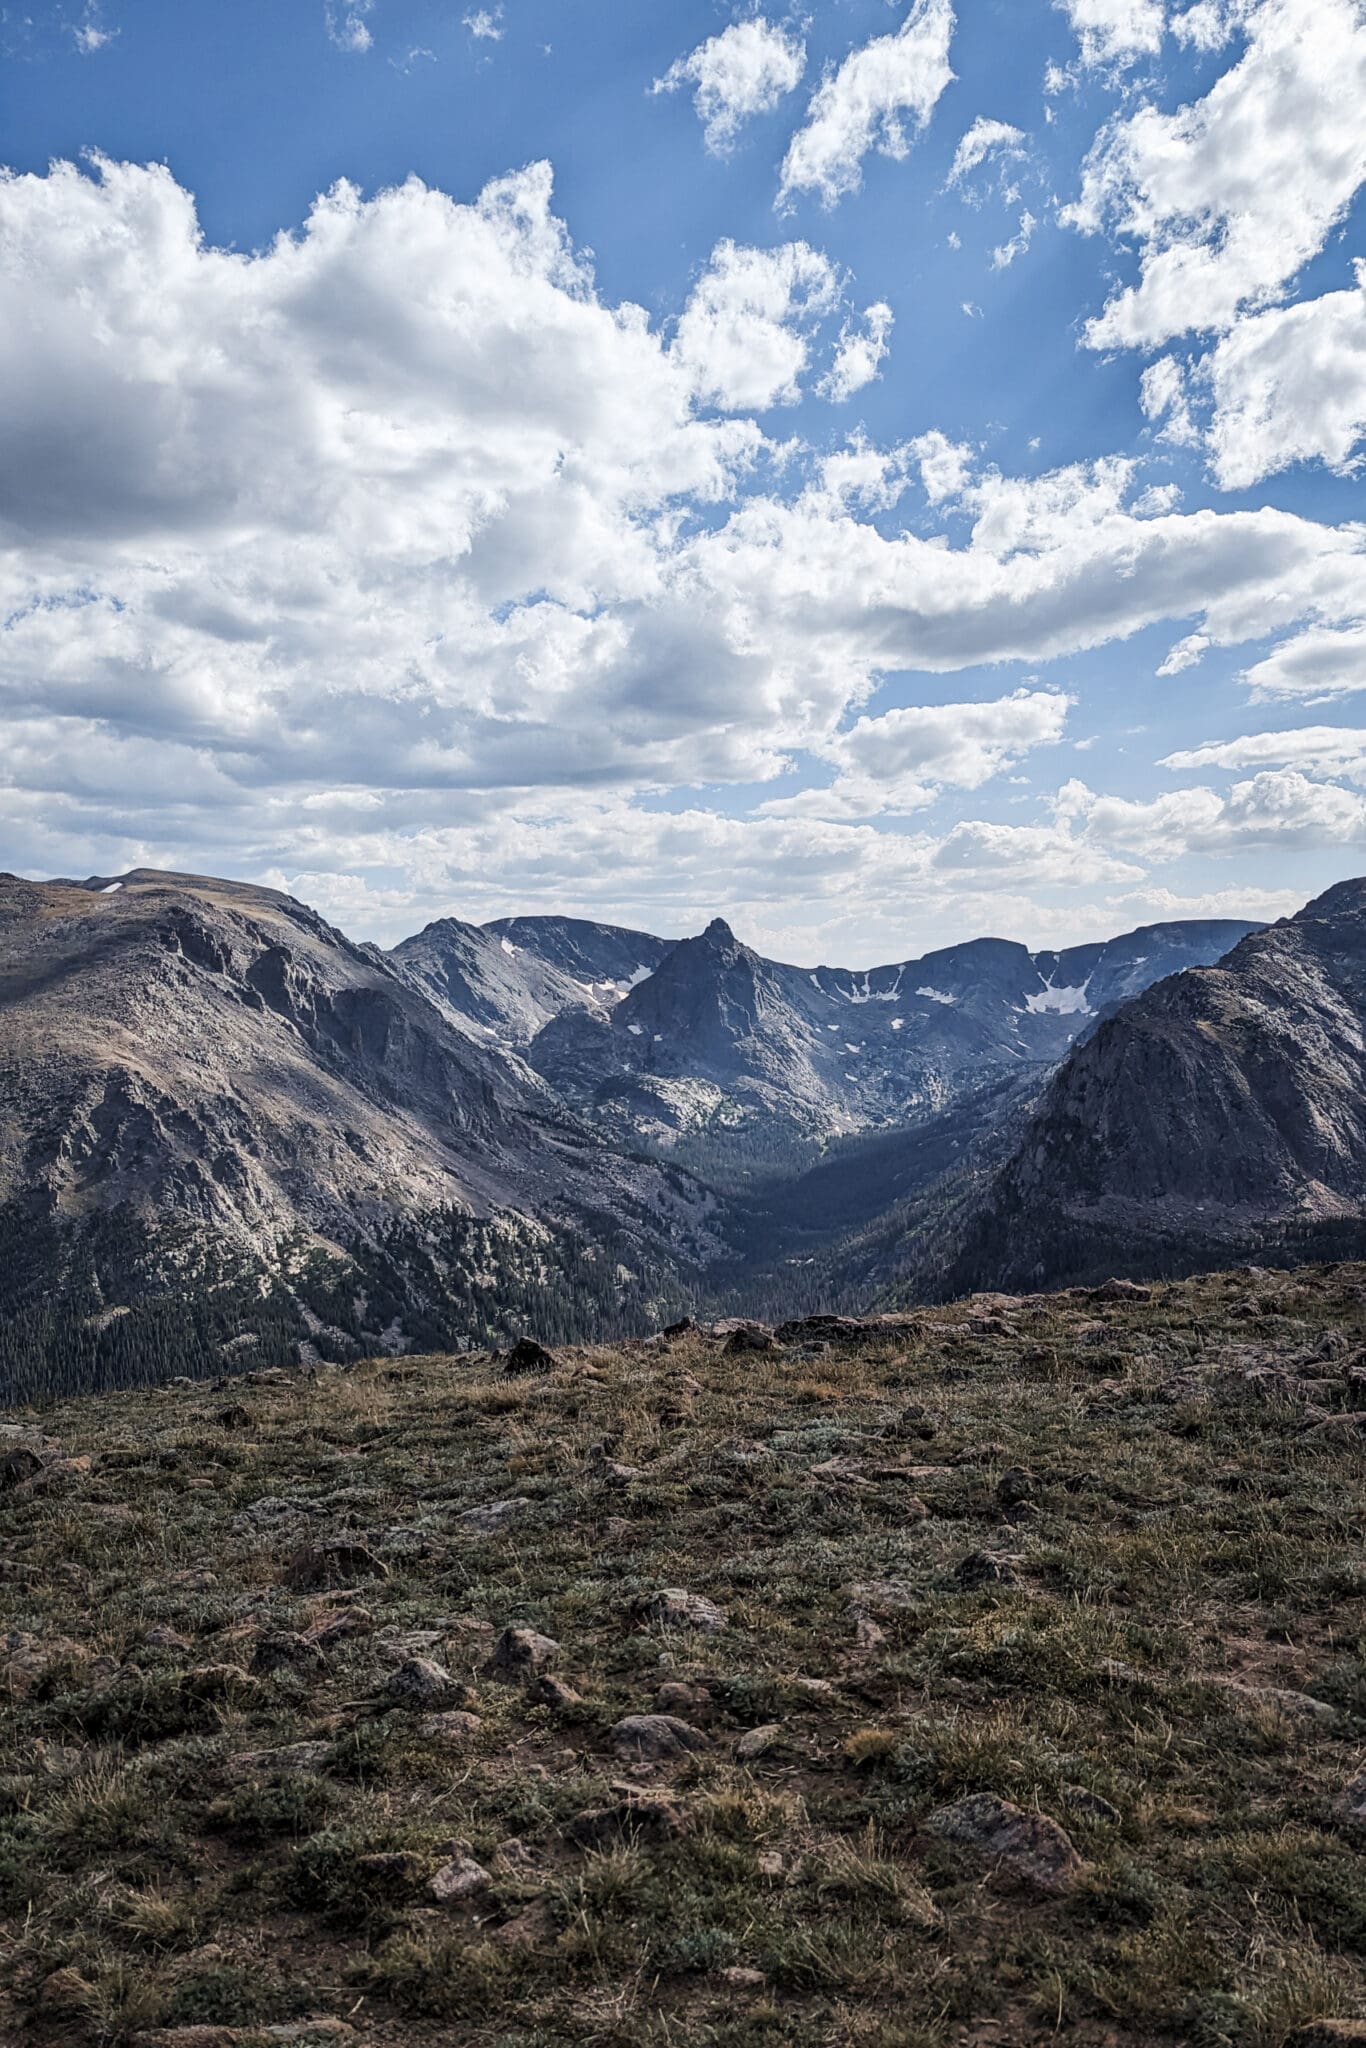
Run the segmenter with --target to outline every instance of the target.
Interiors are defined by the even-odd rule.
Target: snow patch
[[[899,1017],[891,1021],[891,1029],[894,1031],[899,1031],[903,1029],[905,1020]]]
[[[1091,1014],[1086,992],[1090,980],[1086,984],[1070,987],[1049,986],[1025,998],[1026,1009],[1032,1014],[1055,1014],[1060,1015]]]
[[[958,998],[951,994],[943,992],[928,986],[922,986],[915,991],[918,997],[928,999],[945,1006],[956,1006]]]
[[[99,893],[105,895],[116,893],[122,890],[123,884],[117,881],[103,887]]]
[[[504,953],[510,956],[514,956],[520,951],[505,935],[500,938],[501,949]]]
[[[633,1035],[639,1037],[644,1035],[643,1027],[635,1023],[630,1023],[627,1027],[628,1031]]]
[[[640,964],[635,968],[624,985],[628,991],[638,986],[652,977],[652,970]]]

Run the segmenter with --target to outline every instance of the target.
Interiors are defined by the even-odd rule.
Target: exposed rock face
[[[941,1109],[984,1080],[1055,1060],[1105,1012],[1163,975],[1218,958],[1254,927],[1235,921],[1155,926],[1107,943],[1039,955],[1004,940],[985,939],[875,970],[803,969],[765,960],[717,918],[702,934],[678,944],[612,1008],[569,1005],[532,1040],[527,1057],[566,1099],[616,1128],[667,1138],[696,1128],[771,1128],[794,1135],[828,1135],[906,1124]]]
[[[1366,882],[1341,883],[1290,919],[1248,937],[1219,965],[1182,973],[1139,996],[1076,1048],[1053,1079],[1014,1153],[974,1204],[939,1281],[943,1293],[1200,1270],[1257,1251],[1346,1256],[1366,1240]]]

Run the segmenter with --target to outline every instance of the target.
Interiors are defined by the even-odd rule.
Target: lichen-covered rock
[[[991,1793],[972,1794],[932,1813],[924,1824],[928,1831],[944,1839],[970,1847],[1030,1887],[1043,1893],[1061,1893],[1072,1889],[1086,1867],[1062,1826],[1042,1813],[1025,1810]]]

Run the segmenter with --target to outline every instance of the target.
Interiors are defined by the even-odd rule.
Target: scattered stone
[[[0,1490],[15,1488],[42,1470],[42,1460],[34,1451],[21,1446],[5,1453],[0,1459]]]
[[[1229,1676],[1202,1676],[1196,1682],[1219,1690],[1230,1696],[1237,1705],[1274,1712],[1288,1720],[1326,1724],[1336,1719],[1335,1709],[1327,1703],[1297,1690],[1257,1684]]]
[[[1151,1287],[1141,1285],[1127,1279],[1112,1277],[1090,1292],[1090,1298],[1099,1301],[1115,1301],[1144,1302],[1151,1299]]]
[[[196,1668],[183,1674],[180,1681],[181,1689],[200,1699],[222,1698],[237,1693],[249,1693],[256,1690],[256,1683],[242,1667],[229,1663],[219,1663]]]
[[[1349,1827],[1366,1832],[1366,1768],[1362,1768],[1348,1783],[1335,1804],[1334,1811],[1337,1818]]]
[[[1033,1473],[1027,1467],[1009,1467],[999,1478],[995,1491],[997,1500],[1002,1508],[1009,1510],[1034,1500],[1038,1491],[1038,1483]]]
[[[860,1320],[833,1314],[817,1314],[789,1320],[779,1326],[773,1335],[778,1343],[783,1346],[806,1343],[853,1343],[866,1333],[869,1326]]]
[[[783,1732],[780,1723],[763,1724],[747,1731],[738,1738],[735,1745],[735,1755],[739,1761],[753,1761],[762,1756],[781,1739]]]
[[[771,1880],[779,1879],[783,1876],[785,1868],[784,1858],[780,1850],[760,1850],[756,1859],[757,1868],[760,1875]]]
[[[305,1545],[288,1560],[285,1571],[286,1582],[292,1590],[310,1590],[327,1586],[343,1586],[355,1580],[370,1578],[383,1580],[390,1576],[388,1566],[365,1545],[346,1537],[337,1537]]]
[[[468,1855],[457,1858],[437,1871],[429,1881],[428,1890],[439,1903],[448,1903],[470,1897],[488,1889],[493,1883],[491,1873]]]
[[[610,1787],[611,1801],[599,1807],[585,1810],[571,1820],[565,1831],[568,1840],[582,1848],[600,1848],[622,1839],[666,1840],[686,1831],[688,1819],[675,1797],[661,1790],[648,1790],[629,1783],[615,1783]]]
[[[742,1323],[730,1331],[723,1346],[723,1357],[776,1351],[779,1347],[773,1333],[765,1327],[756,1323]]]
[[[514,1375],[544,1374],[556,1370],[560,1361],[554,1353],[532,1338],[524,1337],[513,1346],[503,1361],[505,1374]]]
[[[558,1659],[561,1647],[556,1640],[523,1626],[511,1626],[504,1629],[483,1669],[487,1676],[512,1680],[522,1679],[547,1668]]]
[[[707,1633],[715,1633],[726,1627],[728,1617],[720,1607],[704,1596],[681,1588],[670,1588],[658,1591],[639,1604],[638,1613],[645,1621],[675,1628],[692,1628]]]
[[[517,1496],[485,1504],[464,1511],[456,1517],[459,1526],[469,1533],[480,1537],[495,1534],[532,1504],[528,1497]]]
[[[259,1778],[311,1774],[321,1769],[331,1753],[331,1745],[325,1741],[304,1741],[280,1748],[241,1752],[226,1759],[223,1768],[225,1776],[234,1781],[250,1781]]]
[[[583,1705],[582,1696],[566,1681],[548,1672],[543,1672],[531,1680],[527,1687],[527,1698],[534,1704],[545,1706],[553,1712],[565,1713]]]
[[[711,1695],[705,1686],[688,1681],[672,1680],[663,1683],[658,1689],[655,1700],[656,1709],[662,1713],[682,1715],[706,1711],[711,1706]]]
[[[878,1623],[866,1614],[860,1613],[855,1616],[855,1647],[860,1653],[869,1654],[885,1646],[887,1640],[886,1633]]]
[[[529,1846],[521,1839],[514,1836],[506,1839],[495,1848],[493,1860],[507,1867],[524,1870],[533,1867],[535,1859]]]
[[[424,1737],[454,1747],[462,1746],[476,1737],[482,1728],[482,1721],[478,1715],[461,1709],[449,1709],[425,1715],[417,1724],[418,1733]]]
[[[618,1753],[652,1761],[665,1759],[700,1750],[708,1746],[709,1737],[678,1717],[665,1712],[625,1717],[612,1727],[611,1736]]]
[[[1016,1568],[1022,1560],[1014,1554],[978,1550],[970,1553],[961,1560],[954,1573],[956,1584],[965,1590],[975,1590],[988,1585],[1012,1586],[1019,1582]]]
[[[857,1607],[870,1607],[894,1610],[907,1610],[920,1605],[920,1595],[908,1582],[896,1580],[853,1582],[842,1589],[851,1602]]]
[[[932,1813],[925,1824],[929,1831],[947,1840],[969,1846],[1008,1869],[1011,1874],[1040,1892],[1061,1893],[1071,1890],[1085,1867],[1069,1837],[1057,1822],[1039,1812],[1028,1812],[990,1793],[972,1794]]]
[[[1080,1785],[1070,1784],[1063,1787],[1061,1793],[1062,1804],[1069,1812],[1078,1813],[1093,1819],[1110,1823],[1119,1821],[1121,1817],[1120,1811],[1114,1804],[1092,1789]]]
[[[264,1635],[257,1643],[251,1660],[250,1671],[254,1676],[266,1676],[283,1669],[289,1669],[304,1673],[320,1671],[326,1662],[317,1642],[297,1633],[282,1631]]]
[[[241,2037],[238,2030],[225,2026],[209,2024],[197,2024],[180,2027],[145,2030],[133,2034],[130,2039],[130,2048],[237,2048]]]
[[[735,1965],[726,1967],[719,1973],[722,1982],[732,1989],[741,1990],[751,1990],[763,1988],[767,1980],[760,1970],[746,1966]]]
[[[662,1334],[666,1339],[675,1340],[691,1334],[697,1331],[698,1325],[695,1319],[689,1315],[664,1327]]]
[[[432,1709],[455,1697],[463,1697],[465,1688],[456,1681],[445,1667],[432,1660],[420,1657],[410,1657],[390,1673],[384,1688],[385,1697],[392,1706],[410,1710]]]
[[[359,1606],[327,1611],[316,1617],[304,1632],[305,1639],[325,1648],[344,1639],[369,1633],[375,1628],[375,1617],[367,1610]]]
[[[146,1647],[171,1651],[189,1651],[191,1647],[190,1641],[174,1629],[165,1625],[156,1625],[145,1632],[143,1642]]]

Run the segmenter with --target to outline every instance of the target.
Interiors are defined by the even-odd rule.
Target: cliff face
[[[1011,1158],[973,1201],[949,1267],[950,1285],[1056,1283],[1100,1271],[1186,1269],[1277,1245],[1349,1245],[1366,1224],[1366,883],[1341,884],[1290,920],[1248,937],[1218,966],[1190,970],[1145,992],[1100,1026],[1059,1068]]]

